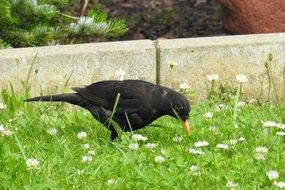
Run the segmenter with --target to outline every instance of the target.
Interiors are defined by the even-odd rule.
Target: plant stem
[[[283,72],[283,101],[285,101],[284,96],[285,98],[285,67],[284,65]]]
[[[268,79],[268,103],[270,101],[271,87],[271,79],[269,71],[269,62],[267,67],[266,65],[266,71]]]
[[[211,95],[213,93],[214,89],[214,80],[212,80],[211,87]]]
[[[58,14],[62,16],[76,20],[79,20],[81,18],[72,16],[59,12],[58,10]]]
[[[278,92],[277,92],[275,80],[273,80],[273,77],[271,67],[269,68],[270,70],[269,71],[270,77],[272,77],[271,81],[273,86],[273,88],[275,95],[277,103],[279,106],[279,101]]]
[[[81,17],[85,15],[86,11],[89,1],[90,0],[84,0],[84,4],[81,12]]]
[[[237,124],[236,123],[237,113],[237,107],[239,99],[240,94],[242,87],[242,83],[240,83],[240,85],[238,87],[237,93],[235,97],[234,107],[233,118],[232,117],[233,121],[233,125]]]
[[[120,97],[120,93],[118,93],[116,98],[112,113],[109,119],[108,127],[106,128],[109,128],[112,122],[113,117],[116,111],[117,106],[119,102]]]
[[[259,100],[260,102],[263,94],[263,82],[261,80],[260,85],[260,89]]]
[[[268,96],[268,101],[270,101],[270,97],[271,87],[272,84],[274,92],[276,99],[278,106],[279,104],[279,99],[276,87],[275,81],[273,79],[272,71],[271,67],[273,58],[273,55],[271,54],[269,54],[268,59],[265,63],[266,70],[267,72],[269,85]]]

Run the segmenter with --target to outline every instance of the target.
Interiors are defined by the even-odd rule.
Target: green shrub
[[[68,0],[0,0],[0,48],[13,47],[19,47],[40,46],[54,44],[65,44],[87,42],[87,41],[96,37],[102,37],[107,38],[120,36],[126,32],[127,30],[124,20],[120,19],[109,19],[105,13],[94,10],[87,11],[87,16],[77,17],[72,16],[63,12],[68,5]]]

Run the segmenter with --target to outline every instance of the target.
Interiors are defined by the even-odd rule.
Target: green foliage
[[[1,37],[0,38],[0,49],[6,48],[10,48],[12,46],[10,46],[3,41]]]
[[[68,6],[68,0],[9,0],[0,0],[0,48],[10,47],[17,47],[40,46],[59,43],[60,44],[76,43],[85,42],[96,37],[106,37],[104,38],[116,37],[124,34],[127,30],[125,23],[122,19],[109,19],[105,13],[95,10],[91,10],[86,14],[89,16],[77,17],[71,16],[60,11]]]
[[[7,107],[0,110],[0,124],[4,128],[12,131],[13,135],[0,135],[0,189],[43,189],[232,189],[226,186],[229,180],[237,184],[237,189],[275,189],[275,182],[269,180],[265,173],[271,170],[279,171],[279,177],[276,181],[285,181],[284,161],[285,155],[285,136],[277,135],[277,132],[284,131],[285,113],[284,115],[285,105],[283,101],[278,105],[267,103],[260,106],[249,103],[234,110],[235,100],[229,98],[213,100],[209,100],[193,106],[189,119],[192,127],[191,134],[186,136],[179,121],[166,116],[153,123],[161,127],[150,126],[134,133],[140,133],[149,138],[146,142],[136,142],[131,138],[132,133],[122,133],[119,139],[113,142],[109,141],[109,132],[99,123],[95,121],[87,111],[76,107],[68,107],[64,104],[58,103],[24,103],[23,100],[28,96],[29,86],[23,83],[24,93],[19,94],[14,91],[12,86],[2,92],[2,101]],[[38,169],[28,170],[26,162],[28,158],[36,158],[39,162]],[[264,153],[264,160],[257,160],[258,154],[255,148],[260,146],[267,147],[268,152]],[[269,120],[283,125],[267,128],[261,122]],[[206,140],[210,146],[196,148],[194,142]],[[87,132],[87,139],[78,139],[77,134],[81,131]],[[189,153],[189,148],[204,151],[203,155]],[[92,155],[92,161],[82,163],[82,156]],[[138,143],[139,147],[137,151],[130,150],[129,145],[133,143]],[[230,93],[233,97],[239,92],[225,89],[222,93]],[[155,161],[156,156],[162,156],[165,160],[162,164]],[[158,146],[151,149],[146,147],[146,143],[154,143]],[[217,144],[228,144],[228,149],[217,148]],[[205,112],[213,112],[213,118],[203,116]],[[53,127],[58,132],[54,135],[47,132]],[[236,127],[232,122],[232,117],[236,113]],[[174,142],[173,138],[177,136],[181,137],[181,141]],[[85,150],[82,145],[88,143],[91,147]],[[198,172],[193,171],[193,166],[198,166]],[[94,156],[88,151],[96,151]],[[221,109],[217,110],[217,104]]]

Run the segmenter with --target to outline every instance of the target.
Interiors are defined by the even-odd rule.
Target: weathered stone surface
[[[85,85],[102,80],[119,79],[115,72],[121,68],[125,72],[124,79],[141,79],[153,82],[156,82],[156,55],[156,51],[153,42],[149,40],[140,40],[136,41],[115,42],[103,43],[83,44],[73,45],[55,46],[31,48],[8,49],[0,50],[0,91],[7,86],[10,80],[16,89],[21,90],[21,85],[20,81],[26,81],[30,69],[34,58],[34,64],[32,68],[30,77],[28,81],[32,86],[31,92],[38,95],[42,91],[46,93],[62,92],[65,82],[70,78],[67,86]]]
[[[276,32],[285,32],[285,0],[220,0],[222,7],[222,12],[221,19],[225,29],[235,34],[265,33]]]
[[[268,81],[266,77],[264,64],[270,53],[273,54],[273,58],[272,67],[274,79],[276,82],[280,97],[285,95],[280,94],[284,88],[282,71],[283,72],[285,68],[285,32],[278,34],[265,34],[251,35],[195,38],[168,40],[162,40],[157,43],[159,50],[158,63],[159,61],[159,80],[161,84],[175,89],[179,89],[180,84],[185,82],[190,86],[190,90],[195,93],[195,100],[201,100],[205,98],[208,92],[211,84],[207,79],[207,75],[217,74],[221,77],[218,82],[233,87],[237,86],[236,74],[244,74],[248,77],[248,82],[244,84],[244,88],[245,96],[255,98],[259,97],[261,86],[261,82],[263,82],[263,94],[261,98],[265,98],[268,86]],[[176,62],[177,64],[172,69],[168,63]]]
[[[268,81],[266,77],[264,64],[270,53],[273,55],[272,67],[274,80],[276,84],[279,95],[284,97],[285,95],[281,93],[284,88],[284,77],[282,73],[285,69],[285,33],[278,33],[276,34],[267,34],[197,38],[165,40],[158,40],[154,46],[154,42],[148,40],[74,45],[31,48],[11,49],[0,50],[0,91],[8,86],[9,80],[17,90],[21,90],[21,85],[20,81],[25,81],[34,59],[34,64],[32,68],[30,77],[28,81],[32,86],[31,94],[50,93],[62,92],[66,81],[71,74],[67,89],[71,86],[84,85],[101,80],[117,79],[116,71],[122,68],[126,73],[124,78],[141,79],[153,82],[159,81],[160,84],[178,90],[181,83],[186,83],[190,85],[190,90],[195,93],[195,100],[203,100],[206,96],[211,83],[207,79],[207,75],[218,74],[220,77],[219,83],[226,83],[232,87],[239,85],[235,78],[237,74],[247,74],[248,82],[244,84],[245,97],[259,97],[262,82],[263,93],[261,98],[266,98],[266,94],[268,87]],[[178,63],[171,68],[169,64]],[[271,98],[274,99],[273,93]]]

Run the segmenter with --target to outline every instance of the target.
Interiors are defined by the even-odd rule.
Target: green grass
[[[0,123],[6,129],[10,129],[14,134],[10,136],[0,136],[0,189],[230,189],[226,186],[227,180],[238,184],[237,189],[272,189],[276,188],[266,175],[266,171],[273,170],[279,171],[279,181],[285,181],[285,136],[276,136],[277,128],[265,128],[261,122],[270,120],[279,123],[285,123],[285,102],[275,105],[269,103],[259,106],[252,104],[248,104],[243,107],[238,108],[239,112],[236,112],[234,98],[230,101],[223,102],[207,101],[193,106],[190,116],[191,132],[189,136],[186,135],[180,122],[170,117],[163,117],[153,123],[161,127],[151,126],[135,132],[147,137],[147,142],[139,142],[139,149],[135,151],[129,149],[129,144],[134,143],[132,139],[132,133],[123,133],[118,140],[111,142],[109,132],[96,121],[92,117],[87,111],[76,107],[70,107],[65,104],[45,103],[23,103],[23,99],[29,95],[20,95],[10,91],[4,90],[2,94],[3,101],[7,105],[7,109],[0,109]],[[204,151],[204,155],[189,154],[189,148],[195,148],[194,143],[202,140],[209,141],[209,146],[196,149]],[[265,160],[256,160],[257,154],[255,148],[259,146],[264,146],[269,149],[265,156]],[[26,164],[27,158],[36,158],[39,162],[38,169],[28,170]],[[85,163],[81,162],[82,156],[87,155],[88,150],[94,150],[96,155],[92,155],[92,161]],[[221,103],[228,105],[228,109],[218,112],[214,106]],[[196,175],[190,169],[193,164],[200,167],[200,175]],[[78,139],[77,134],[81,131],[87,132],[87,138],[83,140]],[[245,141],[240,141],[234,145],[230,145],[230,139],[238,139],[243,136]],[[58,133],[54,136],[47,133],[48,128],[56,128]],[[163,156],[166,160],[160,164],[154,161],[156,156]],[[159,146],[151,150],[144,146],[148,143],[155,143]],[[220,143],[229,145],[229,149],[224,150],[216,147]],[[177,135],[182,136],[182,142],[173,142],[173,138]],[[213,118],[207,118],[203,116],[207,112],[213,112]],[[91,145],[87,151],[81,147],[85,142]],[[216,126],[216,131],[209,130],[209,126]],[[110,179],[116,180],[114,184],[107,184]],[[235,122],[239,128],[233,127]]]

